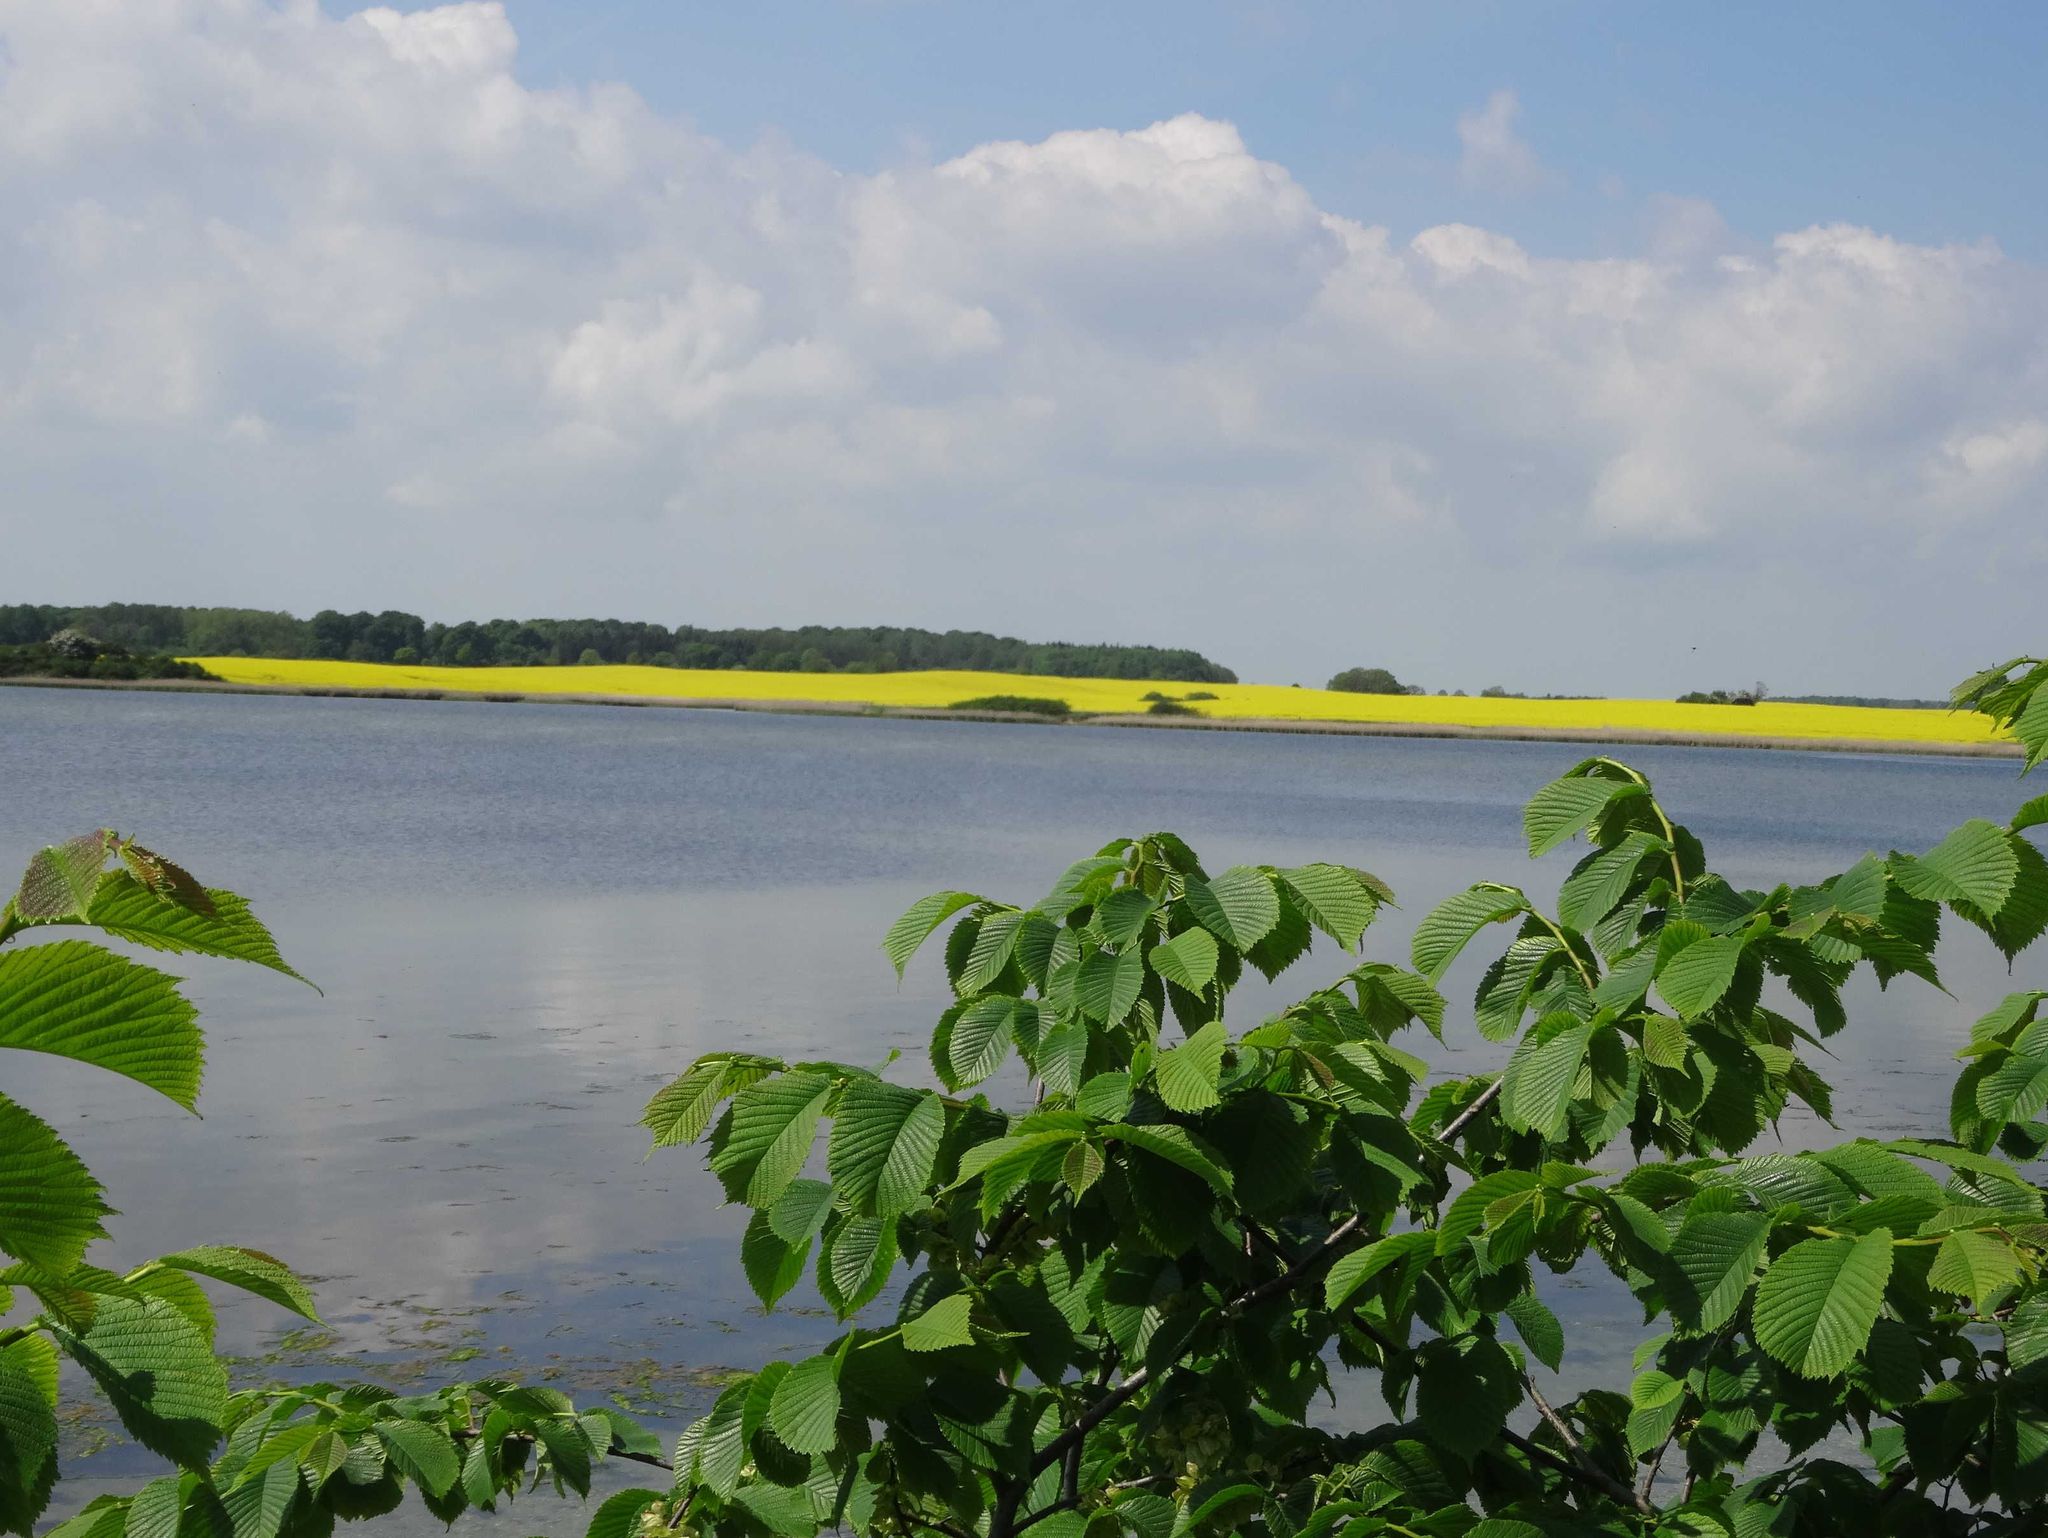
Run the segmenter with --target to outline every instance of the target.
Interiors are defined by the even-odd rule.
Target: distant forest
[[[823,627],[718,630],[606,619],[500,619],[444,625],[398,611],[343,613],[326,609],[305,620],[277,611],[136,604],[77,607],[0,604],[0,645],[35,645],[66,628],[135,652],[196,656],[245,656],[473,666],[621,663],[687,668],[860,673],[960,669],[1059,676],[1234,683],[1237,675],[1191,650],[1112,644],[1035,643],[979,632],[886,627]]]

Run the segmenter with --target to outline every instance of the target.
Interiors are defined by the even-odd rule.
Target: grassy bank
[[[1195,704],[1205,720],[1218,723],[1270,721],[1336,725],[1353,723],[1422,731],[1470,729],[1498,735],[1611,735],[1617,739],[1710,741],[1731,738],[1840,745],[1984,746],[1999,736],[1982,715],[1934,711],[1773,703],[1751,706],[1684,705],[1658,700],[1544,700],[1362,695],[1270,685],[1204,685],[1216,698]],[[932,709],[985,695],[1024,694],[1063,700],[1077,713],[1142,714],[1147,692],[1180,696],[1193,686],[1172,683],[1024,676],[975,672],[918,672],[874,675],[707,671],[625,666],[500,668],[456,668],[319,661],[208,657],[194,659],[230,683],[294,688],[433,691],[446,694],[563,695],[715,701],[765,705],[806,703]]]

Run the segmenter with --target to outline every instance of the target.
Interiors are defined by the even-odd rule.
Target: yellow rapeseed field
[[[1972,744],[1994,741],[2002,734],[1978,714],[1768,702],[1754,707],[1687,705],[1655,699],[1532,700],[1467,697],[1361,695],[1272,685],[1207,685],[945,671],[880,674],[823,674],[690,670],[637,666],[467,668],[201,656],[193,659],[230,682],[288,687],[432,690],[446,692],[609,695],[738,702],[808,701],[905,707],[943,707],[977,696],[1005,694],[1060,698],[1079,712],[1142,713],[1148,690],[1178,696],[1200,688],[1218,696],[1194,707],[1213,719],[1320,721],[1595,732],[1654,732],[1686,736],[1734,735],[1815,740]]]

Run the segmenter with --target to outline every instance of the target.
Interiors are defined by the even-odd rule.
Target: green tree
[[[1334,691],[1396,695],[1410,692],[1408,686],[1404,685],[1387,669],[1375,667],[1354,667],[1338,673],[1330,679],[1326,687]]]
[[[2048,988],[2014,992],[1972,1032],[1947,1136],[1864,1138],[1803,1152],[1752,1149],[1795,1101],[1828,1118],[1831,1096],[1813,1058],[1849,1026],[1842,989],[1857,973],[1936,984],[1940,921],[1952,917],[2015,957],[2048,928],[2048,866],[2025,832],[2048,821],[2048,796],[2002,825],[1972,820],[1923,853],[1870,855],[1842,873],[1754,890],[1725,878],[1636,770],[1600,756],[1536,791],[1523,818],[1531,858],[1586,841],[1551,908],[1497,881],[1456,893],[1421,920],[1406,965],[1349,956],[1304,997],[1246,1030],[1225,1022],[1231,991],[1249,970],[1274,979],[1325,940],[1353,952],[1392,893],[1370,874],[1338,864],[1210,870],[1173,834],[1113,840],[1025,906],[952,890],[915,903],[883,942],[898,970],[939,931],[953,999],[931,1034],[932,1091],[856,1065],[717,1051],[659,1092],[645,1114],[658,1147],[709,1138],[709,1166],[729,1199],[752,1209],[740,1258],[766,1308],[809,1277],[848,1329],[820,1352],[737,1381],[678,1443],[672,1487],[638,1491],[642,1520],[696,1533],[1047,1534],[1058,1538],[1373,1535],[2040,1533],[2048,1481],[2048,1218],[2029,1164],[2048,1146]],[[1604,1270],[1634,1295],[1649,1320],[1630,1380],[1566,1395],[1542,1387],[1569,1350],[1546,1277]],[[1504,1072],[1438,1074],[1396,1038],[1452,1030],[1438,986],[1461,951],[1500,929],[1507,937],[1458,1029],[1509,1047]],[[2048,754],[2048,662],[1979,674],[1958,696],[2012,724],[2034,764]],[[1385,1398],[1384,1422],[1360,1433],[1319,1425],[1311,1404],[1346,1380]]]

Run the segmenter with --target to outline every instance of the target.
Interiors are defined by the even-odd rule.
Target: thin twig
[[[1645,1515],[1652,1514],[1653,1510],[1646,1497],[1640,1496],[1625,1483],[1615,1478],[1593,1460],[1562,1416],[1552,1407],[1532,1381],[1524,1378],[1525,1387],[1539,1413],[1565,1443],[1581,1470],[1612,1497]]]

